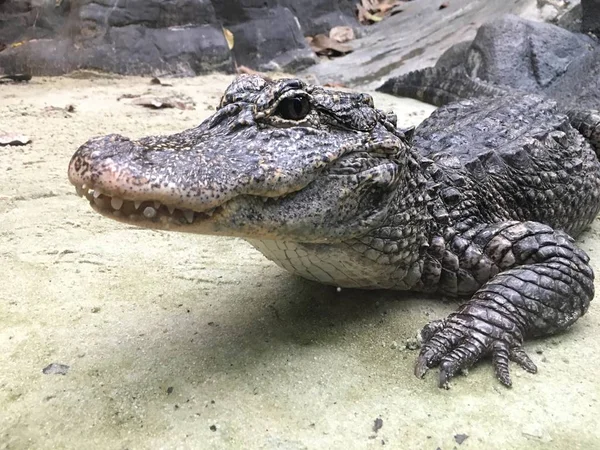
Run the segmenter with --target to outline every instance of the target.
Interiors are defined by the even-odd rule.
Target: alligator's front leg
[[[447,387],[450,379],[463,369],[467,368],[486,355],[491,354],[496,376],[504,385],[511,386],[508,363],[510,359],[531,372],[536,372],[536,366],[522,349],[523,338],[553,334],[568,327],[585,313],[594,294],[593,275],[587,255],[575,245],[568,235],[536,222],[511,222],[495,225],[481,226],[452,238],[441,256],[441,268],[439,282],[443,289],[461,294],[471,286],[481,286],[467,303],[446,319],[432,322],[422,330],[423,344],[414,373],[422,378],[429,368],[440,365],[439,387]]]

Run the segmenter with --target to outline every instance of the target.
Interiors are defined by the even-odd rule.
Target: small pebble
[[[455,440],[457,444],[461,445],[469,436],[466,434],[458,434],[454,435],[454,440]]]
[[[383,420],[380,418],[376,418],[374,421],[373,430],[374,432],[378,432],[383,426]]]
[[[68,365],[57,363],[52,363],[42,369],[43,374],[62,375],[66,375],[70,367]]]
[[[420,344],[416,338],[407,338],[405,344],[405,348],[408,350],[416,350],[420,348]]]

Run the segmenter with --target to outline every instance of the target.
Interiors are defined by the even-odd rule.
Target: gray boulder
[[[213,71],[233,72],[236,63],[261,70],[268,69],[295,70],[306,67],[318,61],[303,37],[318,32],[325,32],[337,25],[350,25],[358,30],[359,26],[354,16],[353,3],[348,0],[310,0],[303,2],[287,0],[64,0],[0,0],[0,72],[26,72],[36,75],[56,75],[79,69],[95,69],[124,74],[150,74],[191,75]],[[229,29],[234,35],[235,44],[232,51],[228,47],[223,28]]]
[[[541,93],[549,88],[566,73],[572,62],[590,53],[597,47],[597,43],[592,37],[579,33],[575,33],[551,24],[529,21],[513,15],[505,15],[501,19],[486,23],[479,28],[473,41],[460,43],[447,50],[436,63],[436,67],[452,68],[462,67],[470,77],[477,78],[502,86],[507,86],[529,92]]]

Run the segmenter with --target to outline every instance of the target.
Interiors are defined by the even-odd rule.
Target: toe
[[[494,345],[492,355],[492,362],[494,369],[496,377],[501,383],[508,387],[512,386],[512,382],[510,377],[509,368],[509,349],[507,344],[502,342],[496,342]]]

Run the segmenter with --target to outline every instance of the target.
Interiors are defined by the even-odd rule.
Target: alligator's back
[[[486,221],[495,222],[510,219],[539,221],[564,230],[573,235],[580,233],[597,215],[600,203],[600,164],[593,149],[580,133],[571,126],[566,115],[558,113],[554,102],[535,95],[505,96],[465,101],[440,108],[415,131],[414,146],[422,155],[435,161],[435,167],[443,176],[443,184],[452,186],[471,207],[458,206],[469,214],[476,214]]]

